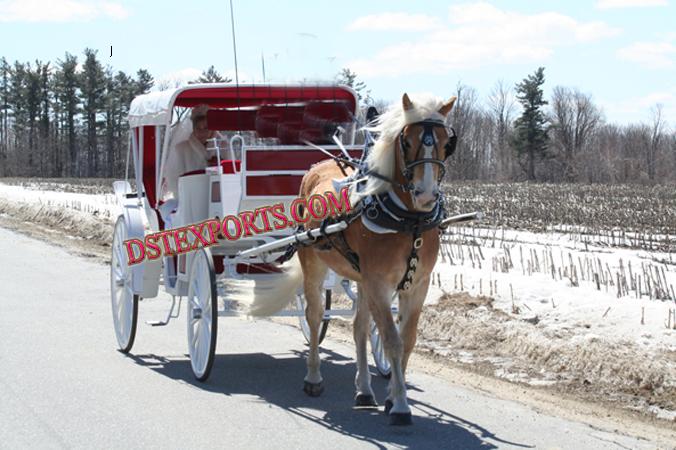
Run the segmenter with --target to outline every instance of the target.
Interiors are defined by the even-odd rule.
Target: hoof
[[[393,426],[408,426],[413,424],[412,419],[412,413],[398,413],[394,412],[389,414],[389,424]]]
[[[355,407],[362,408],[377,408],[378,405],[373,395],[365,394],[357,394],[355,398]]]
[[[389,399],[388,398],[385,402],[384,409],[385,414],[389,414],[391,409],[393,406],[393,402]]]
[[[316,397],[320,396],[324,389],[322,383],[312,383],[305,381],[304,383],[304,387],[303,389],[306,394],[311,397]]]

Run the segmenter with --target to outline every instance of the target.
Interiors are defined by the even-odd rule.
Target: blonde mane
[[[402,101],[392,104],[384,114],[380,115],[374,126],[365,128],[372,132],[379,133],[379,137],[370,151],[366,161],[368,168],[390,179],[394,178],[396,156],[394,152],[400,132],[407,125],[428,119],[445,120],[445,117],[438,112],[444,103],[441,98],[419,95],[410,97],[413,105],[413,110],[403,111]],[[357,194],[355,200],[365,196],[379,194],[389,189],[389,183],[374,177],[369,177],[364,189]]]

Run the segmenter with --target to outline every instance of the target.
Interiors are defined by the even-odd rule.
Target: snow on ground
[[[116,217],[118,209],[114,194],[87,194],[53,190],[33,189],[21,186],[11,185],[0,183],[0,198],[17,203],[25,203],[33,205],[43,205],[49,207],[55,207],[66,208],[94,215],[103,218],[108,218],[112,219]]]
[[[483,259],[479,268],[479,255],[474,245],[462,245],[463,261],[457,244],[453,244],[453,265],[447,256],[440,258],[435,271],[440,277],[443,290],[453,292],[460,288],[460,273],[464,290],[473,295],[488,295],[495,299],[493,306],[509,314],[530,320],[553,335],[576,335],[575,339],[586,341],[601,339],[632,342],[647,348],[655,346],[676,352],[676,301],[670,288],[676,287],[676,266],[671,264],[656,264],[653,259],[673,260],[674,254],[659,253],[628,249],[611,249],[589,245],[561,233],[542,234],[507,230],[503,241],[500,235],[495,239],[474,239],[469,229],[457,228],[450,237],[474,240],[481,248]],[[658,268],[662,285],[667,285],[671,299],[662,300],[650,299],[645,286],[639,299],[635,290],[623,291],[618,298],[617,275],[623,271],[628,277],[628,265],[632,265],[634,278],[643,273],[642,267],[652,267],[652,274]],[[612,275],[614,285],[600,283],[598,291],[595,278],[583,279],[579,272],[593,259],[597,273],[599,260],[607,278]],[[550,264],[545,273],[528,272],[533,252],[539,256],[538,262],[543,266],[543,250],[548,260],[550,249],[555,269],[553,278]],[[505,246],[511,254],[512,267],[506,274],[493,264],[493,259],[506,258]],[[559,268],[569,266],[572,259],[578,278],[572,277],[580,286],[575,286],[565,275],[559,278]],[[443,292],[437,285],[428,297],[428,302],[434,302]],[[468,256],[471,247],[474,258]],[[627,287],[631,287],[631,282],[627,280]]]
[[[648,411],[661,419],[676,420],[676,302],[673,290],[676,285],[676,267],[673,254],[591,245],[592,239],[582,242],[578,236],[552,232],[540,233],[506,230],[504,239],[492,230],[455,228],[444,240],[421,322],[421,346],[458,362],[470,365],[489,364],[494,375],[505,379],[537,385],[563,384],[601,399],[618,398],[628,407]],[[474,296],[491,297],[463,308],[461,291]]]

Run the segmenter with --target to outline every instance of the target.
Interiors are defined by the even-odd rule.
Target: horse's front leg
[[[312,248],[299,249],[299,255],[304,277],[304,292],[306,303],[305,315],[310,329],[310,346],[307,359],[307,373],[304,380],[304,392],[313,397],[319,396],[323,392],[322,377],[320,372],[319,339],[319,332],[324,313],[324,308],[322,297],[323,282],[328,268],[317,256]]]
[[[377,407],[377,403],[371,385],[371,375],[368,366],[367,346],[370,330],[370,322],[371,316],[366,299],[364,297],[362,289],[358,284],[358,291],[357,312],[354,319],[353,326],[353,332],[356,348],[356,355],[357,371],[355,379],[356,394],[355,399],[355,407]]]
[[[393,288],[386,285],[375,278],[375,279],[363,282],[363,290],[368,302],[370,310],[379,332],[382,337],[385,354],[391,365],[391,375],[388,399],[385,406],[386,410],[390,417],[390,425],[412,425],[411,411],[407,401],[406,390],[403,373],[403,343],[395,324],[391,312],[391,303]]]
[[[422,309],[429,287],[430,278],[428,274],[407,291],[401,291],[399,294],[399,313],[400,319],[399,326],[399,330],[403,343],[403,352],[402,369],[405,377],[406,370],[409,358],[415,346],[417,338],[417,326]]]

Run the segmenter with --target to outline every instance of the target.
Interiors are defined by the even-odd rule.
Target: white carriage
[[[356,131],[355,120],[358,104],[355,92],[348,87],[340,86],[199,84],[139,96],[132,102],[129,115],[130,141],[127,166],[133,161],[135,191],[128,179],[114,182],[114,190],[122,210],[115,224],[111,265],[111,295],[114,326],[119,349],[126,353],[132,349],[138,318],[138,306],[141,299],[157,297],[160,284],[173,297],[166,319],[149,325],[165,325],[180,312],[182,300],[186,298],[187,338],[192,370],[198,380],[207,380],[214,360],[219,317],[243,314],[232,306],[225,284],[228,279],[250,279],[255,282],[278,270],[285,248],[275,244],[295,233],[293,227],[231,240],[220,240],[216,245],[177,255],[145,260],[129,266],[125,240],[140,239],[165,229],[165,221],[160,213],[162,181],[168,157],[192,107],[207,104],[207,128],[220,133],[210,144],[217,155],[207,169],[184,174],[178,178],[178,206],[171,216],[171,228],[177,228],[280,203],[288,205],[297,197],[302,177],[310,166],[329,156],[304,142],[312,142],[335,154],[347,152],[354,157],[359,157],[364,147],[354,145]],[[325,281],[325,311],[321,334],[322,340],[330,320],[337,316],[352,316],[356,311],[357,295],[349,281],[339,279],[330,271]],[[384,376],[389,376],[389,364],[384,356],[376,328],[372,327],[372,349],[377,369]],[[305,318],[303,293],[299,290],[295,306],[276,315],[297,316],[307,340],[309,333]],[[332,309],[332,294],[342,290],[352,303],[350,308]],[[342,138],[351,144],[344,146],[334,139],[336,130],[344,130]]]

